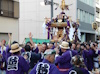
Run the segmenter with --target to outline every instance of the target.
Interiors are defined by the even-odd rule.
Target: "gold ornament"
[[[96,22],[93,22],[92,24],[92,28],[95,30],[99,29],[98,28],[98,26]]]
[[[60,6],[63,11],[65,8],[65,0],[62,0],[61,6]]]

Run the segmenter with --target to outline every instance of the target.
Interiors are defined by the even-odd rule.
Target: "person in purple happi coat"
[[[69,70],[67,74],[91,74],[87,71],[89,70],[86,70],[84,65],[83,58],[81,56],[77,55],[73,57],[72,58],[72,62],[74,66]]]
[[[57,68],[54,64],[55,56],[56,53],[55,50],[49,49],[45,51],[44,54],[44,60],[43,61],[38,63],[31,71],[30,74],[60,74],[59,70]]]
[[[93,58],[97,56],[95,48],[95,44],[92,44],[91,48],[90,49],[90,44],[86,44],[86,48],[88,49],[83,51],[83,56],[85,64],[87,67],[89,71],[93,71],[92,70],[94,67],[94,62]]]
[[[58,68],[61,74],[66,74],[71,67],[72,67],[71,60],[72,56],[75,56],[76,54],[76,53],[70,50],[69,43],[64,41],[63,41],[61,45],[60,45],[62,53],[63,52],[61,56],[56,57],[56,59],[55,63],[58,63]]]
[[[7,67],[6,74],[21,74],[28,73],[29,67],[29,65],[26,61],[20,54],[21,48],[20,48],[18,43],[15,43],[11,45],[11,50],[8,51],[12,54],[8,57],[7,58]]]
[[[6,48],[7,48],[6,44],[6,40],[2,39],[4,40],[1,40],[1,42],[0,46],[1,44],[0,49],[0,74],[3,74],[1,73],[6,74],[6,61],[5,63],[6,59]],[[9,35],[9,34],[8,33],[8,35]]]
[[[29,64],[31,69],[36,65],[39,60],[43,58],[43,54],[42,56],[41,51],[40,49],[39,52],[40,53],[30,52],[31,51],[31,47],[29,45],[25,45],[24,49],[25,47],[25,52],[24,52],[21,54]]]

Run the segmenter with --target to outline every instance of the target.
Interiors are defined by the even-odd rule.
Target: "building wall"
[[[100,28],[100,0],[96,0],[95,2],[96,8],[95,6],[96,12],[95,10],[96,18],[95,16],[96,20],[96,21]],[[97,31],[96,36],[97,40],[99,40],[98,34],[99,35],[100,35],[100,31],[99,34]]]
[[[7,33],[12,33],[12,40],[20,41],[19,40],[18,35],[19,25],[18,27],[19,22],[18,19],[9,18],[5,17],[1,17],[0,15],[0,35],[4,35],[5,36],[6,35],[7,37]],[[8,37],[3,38],[3,36],[0,36],[0,40],[3,39],[7,38],[5,39],[8,40]]]
[[[88,31],[86,32],[93,33],[94,33],[94,29],[93,31],[91,24],[96,20],[94,20],[95,14],[95,7],[93,7],[89,5],[88,5],[85,3],[79,0],[77,0],[77,9],[81,10],[80,13],[78,13],[79,16],[78,17],[80,20],[80,30],[83,32]],[[83,13],[84,11],[84,15]],[[87,15],[86,16],[86,14],[87,14]]]
[[[92,28],[91,24],[93,24],[91,23],[95,21],[95,18],[94,20],[95,16],[95,8],[94,2],[91,2],[96,0],[74,0],[76,1],[72,0],[68,0],[66,1],[74,3],[73,4],[73,5],[69,7],[73,9],[70,11],[71,12],[67,14],[69,15],[70,13],[70,16],[74,17],[73,20],[79,19],[80,25],[80,29],[82,36],[81,34],[81,38],[82,40],[80,41],[84,42],[85,41],[89,41],[88,37],[87,39],[89,33],[91,37],[92,36],[91,38],[94,42],[95,40],[95,32]],[[77,10],[81,10],[82,11],[82,15],[79,11]],[[90,14],[88,15],[90,16],[91,14],[91,17],[90,17],[86,17],[88,16],[86,14]],[[84,14],[83,16],[83,11],[85,12],[87,13],[85,14]],[[94,14],[94,16],[93,18],[92,14],[93,16]]]
[[[24,38],[28,38],[28,35],[30,31],[32,33],[34,38],[41,38],[45,39],[46,37],[46,35],[43,35],[42,24],[43,26],[44,21],[44,17],[49,17],[50,19],[50,6],[41,6],[40,3],[41,1],[45,1],[43,0],[20,0],[20,18],[19,25],[20,23],[19,29],[20,33],[19,34],[20,39],[20,43],[22,43],[24,39]]]
[[[100,1],[100,0],[96,0],[96,8],[98,8],[99,10],[99,14],[95,13],[96,15],[96,20],[100,26]]]
[[[95,0],[83,0],[85,1],[81,0],[77,0],[77,19],[78,17],[80,24],[80,28],[79,26],[82,36],[81,34],[82,41],[81,39],[82,42],[92,40],[90,41],[95,41],[95,32],[92,28],[92,24],[95,20]],[[90,36],[90,37],[89,38],[89,36]]]
[[[7,0],[0,0],[0,40],[4,39],[8,41],[8,35],[6,34],[11,33],[12,35],[12,42],[14,40],[19,41],[19,18],[18,20],[19,16],[19,0],[13,0],[15,1]]]

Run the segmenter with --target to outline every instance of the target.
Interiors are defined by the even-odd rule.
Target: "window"
[[[81,19],[83,22],[83,10],[81,10]]]
[[[86,3],[86,0],[84,0],[84,3]]]
[[[92,23],[93,19],[93,15],[91,13],[90,15],[90,25]]]
[[[93,0],[91,1],[91,6],[93,6],[94,8],[95,4],[94,2],[96,1]]]
[[[77,10],[78,14],[77,15],[78,19],[80,19],[80,9],[77,9],[78,11]]]
[[[14,4],[13,6],[13,1],[9,1],[9,16],[12,17],[13,17],[13,12],[14,6],[13,8]]]
[[[85,11],[85,21],[87,24],[87,13]]]
[[[92,6],[92,0],[89,0],[89,5]]]
[[[83,22],[85,22],[85,11],[83,11]]]
[[[90,25],[92,22],[92,14],[90,14]]]
[[[89,2],[89,0],[87,0],[87,4],[90,5]]]
[[[88,16],[89,18],[87,11],[86,13],[86,23],[88,23]]]
[[[8,5],[9,5],[7,0],[3,0],[2,2],[1,0],[1,14],[5,16],[8,16]]]
[[[88,23],[90,23],[90,14],[88,12]]]
[[[82,22],[82,10],[80,10],[80,19]]]
[[[80,9],[77,9],[77,18],[81,20],[80,21],[88,23],[92,24],[90,23],[94,22],[94,15]]]
[[[14,2],[14,16],[15,18],[19,18],[19,3],[18,2]]]
[[[19,18],[19,3],[15,1],[11,0],[0,0],[0,15],[3,16],[15,18]]]
[[[92,22],[94,22],[94,15],[92,15]]]

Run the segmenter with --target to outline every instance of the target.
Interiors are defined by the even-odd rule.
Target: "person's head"
[[[31,46],[32,46],[31,42],[30,41],[25,44]]]
[[[98,42],[96,41],[95,40],[95,44],[98,45]]]
[[[80,43],[77,43],[76,46],[77,49],[80,49]]]
[[[90,43],[86,44],[86,48],[89,49],[90,49],[90,44],[88,44]]]
[[[29,45],[25,45],[25,51],[30,52],[31,48]]]
[[[32,45],[30,41],[25,44],[28,45],[31,47],[32,50]]]
[[[76,48],[76,44],[74,42],[72,45],[72,49],[75,49]]]
[[[15,54],[19,54],[21,50],[21,48],[20,48],[18,43],[15,43],[11,45],[11,48],[10,53]]]
[[[52,43],[51,41],[48,46],[48,49],[52,49],[54,45],[53,41]]]
[[[67,51],[67,49],[70,49],[69,44],[68,42],[64,41],[63,41],[60,46],[61,50],[63,53]]]
[[[81,49],[84,49],[85,45],[83,44],[81,44]]]
[[[72,43],[70,41],[69,44],[70,50],[72,46]]]
[[[94,43],[91,43],[90,47],[92,48],[90,49],[94,49],[95,45]]]
[[[14,44],[18,43],[19,44],[17,41],[13,41],[11,45]]]
[[[81,56],[77,55],[73,57],[72,56],[72,61],[73,65],[78,66],[82,65],[83,59]]]
[[[55,57],[56,51],[51,49],[49,49],[45,51],[44,54],[44,58],[50,62],[50,63],[54,63],[55,59]]]
[[[96,40],[95,43],[96,48],[98,48],[98,42]]]
[[[48,43],[44,42],[42,44],[42,50],[44,53],[47,48],[47,44]]]
[[[87,49],[85,44],[84,46],[84,50],[86,50]]]
[[[4,47],[6,44],[6,40],[2,39],[4,40],[1,40],[1,43]]]

